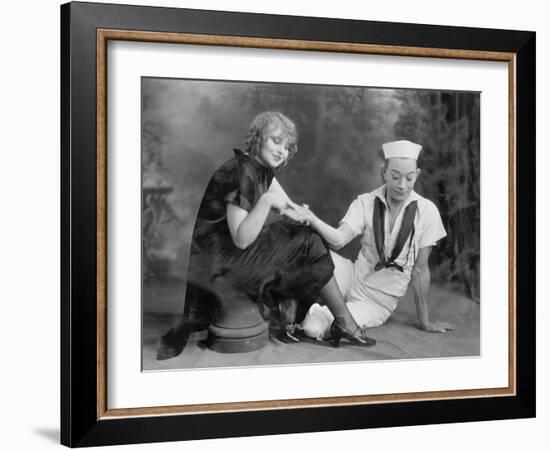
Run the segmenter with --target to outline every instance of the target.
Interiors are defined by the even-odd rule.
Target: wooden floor
[[[433,285],[430,292],[430,317],[436,320],[448,321],[456,325],[456,330],[440,334],[426,333],[415,327],[416,317],[414,301],[410,292],[400,300],[398,308],[388,322],[380,327],[371,329],[369,335],[378,341],[374,347],[362,348],[342,343],[341,348],[334,348],[328,345],[320,345],[312,341],[293,344],[285,344],[272,337],[266,346],[261,349],[249,353],[233,354],[221,354],[210,350],[200,343],[206,337],[204,333],[195,333],[183,352],[178,357],[162,361],[156,361],[156,353],[160,336],[176,322],[177,316],[173,314],[148,312],[144,313],[142,366],[143,370],[162,370],[216,367],[304,364],[351,361],[457,357],[474,357],[480,355],[480,305],[464,297]]]

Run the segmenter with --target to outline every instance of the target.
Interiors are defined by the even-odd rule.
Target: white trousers
[[[346,303],[352,315],[360,327],[370,328],[380,326],[386,322],[396,308],[398,298],[369,287],[363,284],[360,289],[361,297],[348,300],[347,295],[356,282],[354,275],[354,266],[353,262],[336,253],[330,252],[336,268],[334,274],[339,288],[346,299]],[[325,339],[330,337],[330,327],[334,318],[328,307],[317,304],[313,304],[309,310],[304,320],[300,326],[307,336],[317,339]]]

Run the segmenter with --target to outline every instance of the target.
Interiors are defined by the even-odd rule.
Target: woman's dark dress
[[[269,189],[274,176],[274,171],[236,149],[235,156],[220,167],[214,174],[208,184],[199,209],[192,238],[183,320],[195,330],[205,328],[214,319],[217,297],[223,296],[228,284],[234,289],[247,294],[252,301],[266,303],[266,298],[259,298],[268,293],[271,301],[293,298],[301,305],[298,321],[302,320],[310,305],[318,299],[320,289],[329,281],[333,274],[334,267],[329,251],[320,236],[308,227],[284,219],[264,225],[256,240],[244,250],[237,248],[233,242],[226,218],[226,203],[232,203],[250,212],[261,196]]]

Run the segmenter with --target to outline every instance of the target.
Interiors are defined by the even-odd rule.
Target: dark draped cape
[[[296,299],[301,306],[298,319],[302,319],[310,305],[318,299],[320,289],[332,278],[334,266],[326,245],[319,235],[308,227],[284,219],[265,224],[255,241],[244,250],[237,248],[233,242],[227,221],[226,212],[227,203],[232,203],[249,212],[253,209],[262,195],[269,189],[274,177],[273,170],[238,150],[234,150],[234,157],[222,165],[213,175],[207,186],[200,206],[192,236],[184,311],[184,319],[195,323],[198,328],[205,327],[212,321],[218,297],[223,296],[227,286],[244,293],[255,302],[275,301],[285,299]],[[270,298],[259,298],[264,295]]]

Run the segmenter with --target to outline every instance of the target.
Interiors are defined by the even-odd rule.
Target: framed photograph
[[[61,442],[71,447],[535,417],[535,276],[533,254],[535,247],[535,33],[531,32],[87,3],[74,3],[61,6],[62,217]]]

